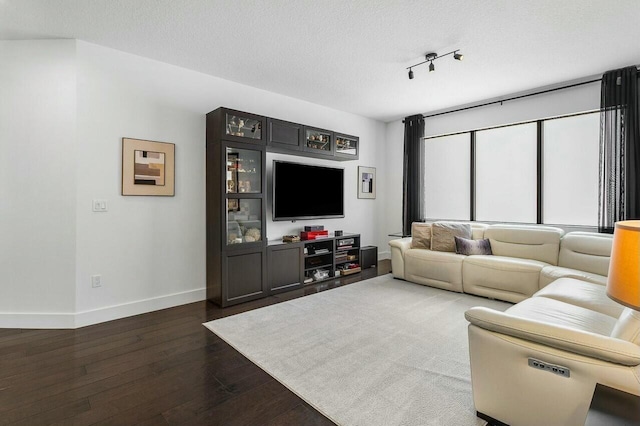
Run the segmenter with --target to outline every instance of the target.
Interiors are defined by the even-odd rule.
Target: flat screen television
[[[276,221],[333,218],[344,218],[344,169],[340,168],[321,166],[274,160],[272,173],[273,179],[273,190],[272,219]]]

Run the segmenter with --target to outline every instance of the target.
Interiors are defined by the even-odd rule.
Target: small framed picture
[[[368,167],[358,166],[358,198],[367,199],[376,199],[376,169],[372,167]]]
[[[141,195],[174,196],[175,164],[175,144],[128,138],[122,138],[122,195]]]

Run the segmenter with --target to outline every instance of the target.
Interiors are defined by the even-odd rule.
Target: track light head
[[[459,61],[463,60],[464,56],[463,54],[457,53],[457,51],[455,51],[453,56],[455,60],[459,60]]]
[[[413,79],[414,78],[414,74],[411,68],[410,67],[408,74],[409,79]]]
[[[429,66],[429,72],[433,72],[435,69],[435,67],[432,61]]]

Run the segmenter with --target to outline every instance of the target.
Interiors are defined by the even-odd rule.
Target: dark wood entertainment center
[[[306,284],[339,279],[341,275],[360,272],[347,266],[360,263],[360,234],[332,235],[321,239],[287,243],[280,241],[267,242],[266,235],[266,151],[300,156],[345,161],[358,159],[359,137],[221,107],[206,115],[206,233],[207,299],[222,307],[260,298],[301,287]]]

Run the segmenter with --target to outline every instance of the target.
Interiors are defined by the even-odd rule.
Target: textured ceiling
[[[363,0],[0,0],[0,39],[75,38],[217,76],[222,78],[383,121],[465,104],[602,73],[606,70],[640,63],[640,0],[445,0]],[[461,63],[448,56],[435,61],[436,72],[429,74],[427,64],[414,69],[415,79],[409,81],[405,68],[423,60],[425,53],[432,51],[442,54],[458,48],[466,56]]]

